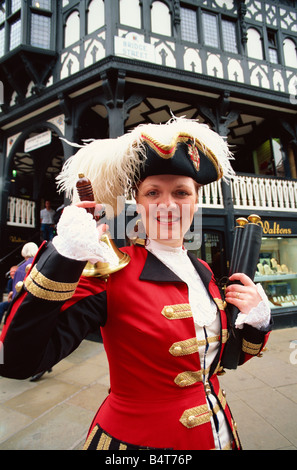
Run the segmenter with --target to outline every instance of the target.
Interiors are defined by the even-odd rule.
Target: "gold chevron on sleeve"
[[[242,347],[242,351],[246,353],[254,356],[259,354],[260,351],[262,346],[262,343],[258,344],[256,344],[249,342],[244,339],[243,340]]]
[[[45,276],[34,266],[34,267],[26,279],[24,284],[27,291],[34,296],[45,300],[56,301],[63,301],[67,300],[72,297],[74,293],[78,283],[66,283],[54,281],[49,279]]]

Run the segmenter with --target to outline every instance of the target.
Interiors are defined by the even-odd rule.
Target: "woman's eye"
[[[158,192],[154,190],[150,190],[152,191],[148,191],[146,194],[146,196],[151,197],[157,196],[158,194]]]

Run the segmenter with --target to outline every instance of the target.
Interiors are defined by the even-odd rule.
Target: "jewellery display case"
[[[257,270],[254,281],[261,283],[268,297],[272,309],[297,306],[297,238],[277,237],[272,238],[263,238],[261,248]]]

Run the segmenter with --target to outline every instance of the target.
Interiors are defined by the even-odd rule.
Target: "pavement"
[[[103,345],[99,342],[85,340],[73,353],[54,367],[52,373],[46,373],[40,381],[34,382],[0,378],[0,450],[81,450],[92,419],[97,409],[108,393],[109,381],[108,365]],[[256,357],[236,370],[228,371],[220,379],[237,425],[243,448],[247,450],[297,450],[297,327],[285,329],[272,330],[266,351],[261,358]]]

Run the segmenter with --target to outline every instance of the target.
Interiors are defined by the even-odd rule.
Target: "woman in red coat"
[[[183,246],[184,236],[190,226],[197,207],[199,186],[231,174],[228,149],[223,139],[201,124],[183,119],[174,119],[169,124],[141,126],[129,134],[113,140],[95,142],[81,149],[67,164],[61,176],[64,188],[73,190],[78,173],[84,173],[92,181],[96,201],[106,202],[107,213],[115,215],[115,201],[129,185],[134,186],[137,209],[145,229],[145,241],[122,249],[131,260],[124,269],[115,271],[106,279],[81,275],[87,261],[117,263],[107,245],[98,239],[106,227],[97,224],[84,207],[96,206],[96,202],[77,202],[65,208],[58,226],[58,237],[42,246],[25,281],[24,286],[8,315],[1,339],[4,346],[4,364],[0,366],[0,374],[8,377],[25,378],[49,368],[75,349],[86,336],[100,326],[110,368],[111,391],[99,409],[91,425],[85,448],[113,450],[162,449],[186,450],[199,449],[241,449],[235,425],[217,376],[222,372],[221,360],[228,333],[224,302],[208,265],[191,254]],[[239,273],[230,278],[241,282],[227,287],[225,300],[241,309],[237,326],[243,330],[240,364],[258,354],[265,344],[269,333],[270,313],[264,293],[244,274]]]

